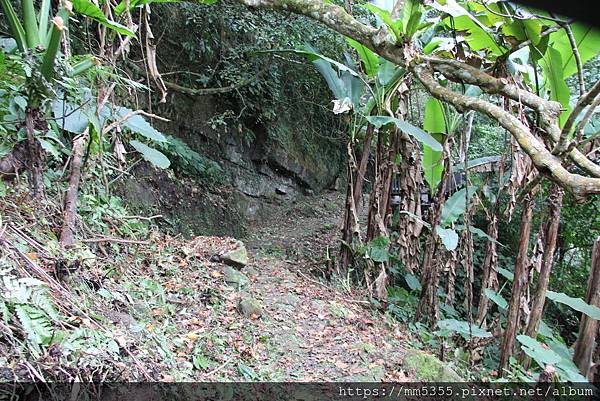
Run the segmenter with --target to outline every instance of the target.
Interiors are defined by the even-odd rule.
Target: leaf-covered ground
[[[59,250],[51,234],[55,221],[35,222],[35,205],[24,202],[16,208],[15,203],[3,203],[2,276],[17,280],[29,275],[41,281],[40,287],[54,298],[59,317],[49,318],[51,337],[45,338],[43,333],[35,342],[14,310],[19,301],[36,306],[32,300],[18,300],[2,289],[9,316],[4,320],[0,356],[1,375],[4,379],[40,377],[58,379],[89,378],[109,380],[272,380],[279,381],[402,380],[411,376],[411,371],[402,368],[407,340],[401,327],[372,306],[363,295],[336,281],[332,284],[314,275],[327,260],[327,250],[338,223],[341,195],[333,192],[321,197],[310,198],[274,211],[273,219],[254,229],[253,237],[247,241],[250,263],[239,271],[220,262],[214,256],[236,245],[230,238],[202,237],[186,240],[165,235],[150,227],[141,243],[87,242],[67,252]],[[250,302],[255,309],[241,308],[240,301]],[[63,264],[71,268],[60,274],[55,270]]]

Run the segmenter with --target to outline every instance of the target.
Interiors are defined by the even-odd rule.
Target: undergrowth
[[[201,315],[217,312],[224,304],[216,282],[220,276],[210,274],[208,257],[193,250],[188,242],[163,234],[153,224],[142,217],[130,216],[117,197],[109,196],[94,196],[85,193],[81,196],[79,228],[80,242],[72,248],[61,249],[57,240],[59,218],[58,207],[51,195],[41,204],[32,201],[25,185],[7,185],[7,192],[0,200],[0,380],[34,380],[131,380],[135,381],[156,380],[176,381],[197,380],[220,364],[219,357],[220,348],[229,348],[206,324]]]

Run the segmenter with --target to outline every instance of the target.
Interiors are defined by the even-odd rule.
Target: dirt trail
[[[272,373],[271,379],[290,381],[364,381],[397,380],[403,373],[401,366],[404,353],[403,336],[398,326],[386,320],[383,314],[373,309],[362,294],[339,290],[311,275],[315,267],[322,264],[327,248],[336,234],[343,197],[340,193],[330,192],[321,196],[300,200],[290,208],[280,208],[272,218],[255,231],[247,243],[251,251],[251,263],[241,271],[250,277],[250,284],[239,293],[240,297],[250,296],[263,304],[263,317],[253,322],[264,343],[254,349],[254,356],[262,369]]]

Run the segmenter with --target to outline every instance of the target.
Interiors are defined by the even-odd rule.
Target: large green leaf
[[[476,325],[470,324],[466,321],[459,321],[455,319],[446,319],[438,322],[438,327],[442,330],[446,330],[460,334],[467,339],[470,337],[487,338],[492,337],[492,334],[489,332]]]
[[[124,26],[114,21],[109,20],[100,9],[99,7],[89,0],[72,0],[73,6],[75,11],[80,14],[84,15],[96,21],[121,34],[134,37],[135,33]]]
[[[68,102],[64,102],[61,98],[52,103],[52,107],[54,117],[57,121],[58,126],[71,133],[80,134],[89,126],[89,119],[86,110],[86,105],[78,106]]]
[[[590,26],[580,23],[573,23],[571,27],[582,63],[589,61],[600,52],[600,31]],[[575,57],[567,35],[563,29],[551,35],[551,47],[557,51],[562,56],[562,73],[565,78],[574,74],[577,70]]]
[[[379,56],[377,55],[370,49],[353,39],[348,37],[346,37],[347,42],[356,50],[362,62],[363,67],[365,72],[367,76],[372,77],[376,75],[378,71],[379,65]]]
[[[401,19],[402,23],[402,29],[404,33],[406,39],[410,39],[416,32],[418,30],[423,12],[421,1],[417,0],[406,0],[402,11],[402,15]]]
[[[531,40],[532,44],[536,45],[540,42],[542,25],[538,19],[524,19],[526,20],[517,19],[505,24],[502,27],[502,31],[504,35],[514,37],[521,42]]]
[[[450,228],[443,228],[437,225],[435,229],[437,234],[440,238],[444,246],[448,251],[452,251],[456,249],[459,241],[459,237],[457,233],[454,229]]]
[[[587,303],[580,298],[573,298],[565,294],[551,291],[547,291],[546,297],[551,300],[560,303],[564,304],[568,306],[577,311],[581,312],[585,314],[593,319],[600,321],[600,310],[597,306],[591,305]]]
[[[333,95],[337,99],[343,99],[347,97],[344,83],[330,63],[324,60],[320,59],[316,59],[312,61],[312,62],[316,68],[325,80]]]
[[[381,263],[389,261],[389,246],[390,242],[388,238],[381,236],[372,240],[366,244],[366,248],[368,255],[373,261]]]
[[[433,150],[430,146],[424,145],[423,148],[423,152],[422,165],[424,173],[424,177],[430,189],[431,194],[434,195],[441,180],[443,172],[443,161],[442,152]]]
[[[403,72],[401,68],[393,63],[385,59],[381,59],[380,62],[377,73],[377,79],[382,86],[386,86],[390,84],[395,82]],[[384,94],[387,89],[388,88],[381,88]]]
[[[568,116],[568,111],[570,108],[569,102],[570,98],[570,92],[565,80],[565,76],[563,70],[563,64],[561,54],[559,51],[551,47],[548,47],[545,54],[540,61],[544,77],[544,89],[550,93],[550,99],[557,101],[567,110],[561,114],[559,121],[562,127]]]
[[[129,0],[129,9],[131,10],[136,7],[147,4],[156,3],[177,3],[182,0]],[[115,13],[118,17],[126,10],[127,4],[127,0],[122,0],[115,8]],[[194,0],[194,3],[199,4],[210,5],[214,4],[218,2],[218,0]]]
[[[163,153],[140,142],[135,140],[130,141],[130,143],[137,151],[141,153],[144,159],[151,163],[155,166],[162,169],[167,169],[170,165],[170,161]]]
[[[445,18],[444,21],[446,25],[460,31],[467,31],[467,35],[466,40],[472,50],[484,50],[491,53],[496,56],[500,56],[506,52],[505,48],[499,45],[496,39],[490,30],[482,22],[454,0],[444,0],[446,1],[433,2],[432,7],[448,14],[453,18]]]
[[[508,309],[508,304],[506,300],[499,294],[489,288],[485,288],[484,291],[485,295],[491,300],[499,307],[504,310]]]
[[[404,277],[407,284],[411,291],[420,291],[422,288],[421,284],[419,280],[415,275],[410,273],[406,273]]]
[[[507,279],[507,280],[512,282],[514,279],[514,273],[504,268],[500,267],[497,268],[497,269],[500,274]]]
[[[161,133],[151,126],[142,116],[138,114],[128,118],[124,120],[121,125],[127,128],[133,132],[141,135],[149,139],[159,142],[168,142],[167,138]],[[123,118],[134,112],[130,109],[122,106],[116,106],[115,113],[118,117]]]
[[[467,203],[476,191],[478,187],[470,186],[467,193],[467,188],[463,188],[452,195],[445,203],[443,207],[440,221],[440,225],[444,227],[448,227],[458,219],[466,210]]]
[[[446,120],[444,110],[441,102],[437,99],[433,97],[430,97],[426,104],[425,109],[425,114],[423,124],[424,129],[428,132],[432,133],[447,134]]]
[[[400,40],[402,37],[402,20],[392,20],[391,13],[388,11],[380,8],[371,3],[367,3],[361,6],[365,8],[381,19],[381,20],[391,31],[395,35],[396,40]]]
[[[484,50],[496,56],[500,56],[506,52],[506,50],[503,46],[499,45],[497,41],[491,32],[480,24],[475,21],[473,16],[469,14],[469,15],[460,16],[454,18],[454,28],[460,31],[465,31],[468,33],[466,40],[470,48],[474,51]]]
[[[557,353],[550,349],[546,347],[541,343],[534,339],[528,336],[524,335],[518,335],[517,340],[521,343],[523,351],[530,357],[534,359],[540,367],[544,368],[547,365],[554,365],[561,361],[561,357]]]
[[[393,123],[401,130],[407,134],[412,136],[420,142],[431,147],[432,149],[440,151],[442,150],[442,146],[433,136],[419,128],[405,121],[393,117],[383,116],[367,116],[367,120],[377,128]]]
[[[423,158],[422,162],[425,180],[429,186],[432,195],[434,194],[441,180],[443,172],[443,154],[441,150],[435,150],[428,145],[424,145],[423,150]],[[424,121],[424,129],[441,142],[443,134],[447,133],[445,115],[441,102],[437,99],[432,97],[426,102]]]

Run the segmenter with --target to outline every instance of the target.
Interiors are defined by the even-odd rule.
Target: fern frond
[[[56,308],[52,299],[48,295],[46,291],[42,289],[34,291],[31,297],[31,303],[44,311],[51,319],[55,320],[59,320],[59,314]]]
[[[15,307],[15,312],[29,340],[35,344],[47,344],[52,337],[52,325],[44,311],[28,305],[17,304]]]

